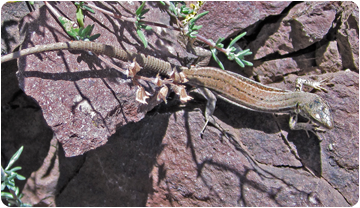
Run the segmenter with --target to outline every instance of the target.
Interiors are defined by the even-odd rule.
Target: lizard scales
[[[171,68],[171,64],[157,58],[150,56],[146,56],[143,54],[128,52],[117,47],[100,43],[87,41],[71,41],[69,42],[61,42],[44,45],[38,45],[34,47],[23,49],[19,51],[9,54],[5,55],[1,57],[1,63],[8,61],[24,56],[32,54],[44,52],[48,51],[63,50],[79,50],[90,51],[94,53],[99,54],[105,55],[109,57],[116,58],[123,61],[133,60],[135,57],[138,64],[147,69],[167,75],[168,71],[167,70]]]
[[[211,67],[196,67],[192,68],[180,67],[191,85],[205,87],[214,90],[219,97],[231,103],[250,110],[271,113],[291,113],[300,114],[316,124],[325,127],[329,129],[333,128],[333,120],[331,115],[330,108],[326,102],[322,98],[317,95],[300,91],[293,92],[270,87],[254,81],[240,75],[230,72],[226,72],[217,68]],[[105,55],[124,61],[129,61],[135,58],[137,63],[145,69],[164,75],[168,75],[173,71],[170,63],[151,56],[146,56],[143,54],[128,52],[117,47],[94,42],[82,41],[72,41],[70,42],[62,42],[32,47],[6,55],[1,58],[1,63],[14,59],[31,54],[56,50],[83,50]]]
[[[215,91],[219,97],[233,104],[249,110],[271,113],[290,113],[295,112],[329,129],[333,128],[333,120],[331,115],[330,108],[326,102],[320,97],[318,95],[299,91],[294,92],[275,88],[267,86],[232,72],[220,70],[213,67],[199,67],[189,69],[184,67],[182,68],[190,84],[197,86],[205,87]]]

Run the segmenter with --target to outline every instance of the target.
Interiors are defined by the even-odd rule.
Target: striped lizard
[[[298,78],[296,82],[296,89],[294,92],[267,86],[235,73],[226,71],[213,67],[179,67],[187,79],[189,84],[198,87],[204,87],[210,89],[215,92],[217,96],[228,102],[246,109],[262,112],[271,113],[290,113],[290,118],[289,125],[291,130],[305,130],[308,135],[308,131],[322,131],[333,128],[334,125],[329,105],[318,95],[301,91],[303,84],[308,85],[316,89],[323,89],[320,82],[311,81]],[[170,76],[174,72],[170,63],[151,56],[145,56],[144,54],[128,52],[117,47],[112,46],[99,43],[84,41],[73,41],[69,42],[62,42],[45,45],[39,45],[34,47],[21,50],[1,57],[1,63],[31,54],[56,50],[83,50],[104,55],[124,61],[129,61],[135,58],[137,63],[143,68],[166,76]],[[307,123],[303,123],[297,122],[299,114],[309,120]],[[174,82],[179,82],[175,79]]]

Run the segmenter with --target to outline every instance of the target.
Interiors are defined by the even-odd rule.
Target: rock
[[[284,18],[280,18],[277,22],[266,24],[264,26],[259,33],[257,40],[249,45],[250,50],[255,52],[254,57],[255,59],[259,59],[271,54],[276,53],[283,55],[303,49],[323,39],[332,27],[332,24],[335,19],[336,11],[335,7],[328,2],[304,2],[297,4],[291,8],[288,14]]]
[[[304,131],[292,131],[288,128],[289,116],[249,111],[219,99],[214,115],[215,120],[226,132],[223,132],[209,124],[201,136],[200,132],[205,122],[203,114],[205,102],[197,98],[181,107],[169,98],[168,105],[161,104],[148,113],[148,109],[138,111],[123,107],[132,102],[133,90],[119,74],[112,71],[90,71],[90,69],[106,69],[107,66],[92,59],[90,56],[81,51],[69,53],[65,51],[42,54],[26,59],[26,64],[35,64],[34,60],[43,59],[37,63],[38,71],[49,73],[52,69],[49,66],[62,68],[61,74],[42,75],[38,83],[53,82],[39,89],[44,90],[47,96],[53,98],[59,103],[59,98],[50,93],[55,92],[69,97],[61,101],[72,103],[79,91],[66,91],[72,87],[63,83],[70,77],[70,81],[79,84],[82,93],[87,95],[90,101],[75,99],[80,107],[73,107],[76,113],[84,115],[75,122],[97,128],[86,123],[93,121],[87,103],[95,104],[101,115],[108,116],[107,124],[116,132],[98,144],[85,145],[75,137],[60,145],[57,153],[60,174],[56,174],[56,165],[53,171],[47,170],[55,175],[60,175],[56,184],[56,196],[50,194],[49,200],[55,199],[55,206],[347,206],[356,204],[360,195],[358,192],[359,100],[359,77],[356,68],[345,70],[342,50],[336,32],[343,30],[348,34],[358,20],[353,3],[248,3],[254,7],[253,11],[268,11],[266,5],[287,5],[266,14],[254,12],[256,18],[242,21],[242,24],[250,24],[243,28],[249,28],[247,40],[255,56],[259,54],[259,60],[246,59],[254,62],[254,68],[246,68],[244,73],[281,89],[294,90],[294,80],[299,76],[320,80],[329,78],[328,93],[311,90],[327,101],[331,107],[335,125],[334,129],[318,134],[311,133],[309,138]],[[130,35],[132,24],[106,16],[96,16],[94,33],[101,31],[103,39],[98,40],[109,44],[121,43],[130,50],[143,48],[141,41]],[[16,111],[9,111],[6,117],[2,114],[3,121],[11,121],[7,123],[2,122],[3,132],[13,141],[5,143],[7,148],[13,150],[2,154],[8,158],[19,148],[16,145],[27,140],[27,130],[39,126],[40,120],[21,120],[21,112],[12,118]],[[186,54],[163,46],[172,43],[164,40],[153,42],[160,37],[166,37],[165,29],[163,33],[146,33],[153,48],[143,50],[149,54],[156,54],[160,58],[160,50],[169,54],[162,59],[181,63],[184,60],[171,54]],[[127,118],[135,120],[126,124],[111,117],[111,113],[106,113],[114,104],[99,104],[110,99],[101,97],[103,92],[115,96],[106,90],[111,88],[124,104],[122,106]],[[34,167],[25,169],[25,176],[30,178],[31,172],[37,171],[44,160],[44,167],[48,164],[49,145],[51,137],[46,140],[37,141],[38,149],[31,151],[30,157],[40,161]],[[49,105],[40,99],[42,109],[47,121],[53,129],[65,132],[66,129],[56,129],[55,121],[65,119],[58,115],[60,109],[65,116],[73,112],[68,110],[72,105],[59,104],[67,108],[55,107],[58,110],[54,113],[50,111]],[[335,71],[333,68],[325,68],[324,58],[337,44],[343,66]],[[293,18],[294,27],[307,33],[309,36],[301,36],[302,40],[285,41],[292,31],[288,27],[280,27],[286,18]],[[284,45],[273,43],[274,49],[272,53],[264,42],[271,40],[261,36],[263,33],[283,35]],[[139,6],[126,3],[128,11],[115,4],[96,3],[109,10],[115,7],[126,14]],[[209,8],[216,8],[218,11],[235,11],[236,7],[220,8],[231,3],[209,2]],[[74,71],[67,72],[64,63],[68,64],[68,68],[86,70],[82,75],[97,75],[97,77],[78,78],[81,74],[73,77]],[[36,18],[35,31],[45,31],[46,36],[52,35],[46,29],[36,30],[36,25],[50,24],[47,27],[56,28],[51,19],[41,23],[41,18]],[[225,13],[213,21],[226,22],[230,17],[238,20],[245,17]],[[346,42],[353,65],[356,64],[353,51],[358,50],[358,45]],[[57,4],[70,18],[74,18],[74,12],[66,13],[67,8],[75,8],[69,2]],[[65,157],[76,151],[67,147],[75,148],[77,144],[85,154],[76,157]],[[206,30],[206,35],[216,40],[221,30]],[[239,67],[224,61],[225,68],[239,73]],[[321,28],[314,28],[311,17],[320,22],[325,17],[330,19],[322,22]],[[52,190],[47,193],[53,193],[54,183],[40,190]],[[291,43],[298,41],[298,46],[305,47],[296,51]],[[34,137],[42,134],[32,133],[28,143],[34,143]],[[18,162],[26,167],[30,164],[27,158]],[[62,41],[66,35],[60,32],[56,41]],[[34,180],[29,179],[24,194],[31,186]],[[353,26],[343,29],[340,23],[345,22]],[[116,38],[101,30],[114,31]],[[238,28],[226,30],[224,34],[234,33],[229,31],[239,31]],[[105,80],[109,87],[104,89],[97,86],[102,86]],[[155,3],[147,4],[146,8],[155,8]],[[324,33],[330,22],[334,21],[328,32]],[[87,143],[91,141],[92,131],[86,138]],[[107,26],[105,29],[98,23],[104,23]],[[19,119],[20,128],[14,125]],[[95,146],[99,145],[96,149],[85,152]],[[90,24],[93,18],[85,18]],[[41,202],[49,206],[49,202],[44,200]],[[58,57],[64,57],[58,64]],[[212,23],[203,24],[205,28]],[[299,38],[301,34],[292,36]],[[57,34],[56,29],[50,30]],[[36,79],[25,76],[26,79]],[[34,152],[39,152],[38,158]],[[235,2],[231,5],[242,4]],[[258,49],[263,48],[261,54]],[[136,104],[130,106],[137,108]],[[322,48],[324,53],[319,53]],[[264,31],[267,28],[272,31]]]
[[[132,85],[132,81],[114,69],[112,69],[85,52],[61,51],[27,56],[19,59],[19,70],[17,74],[20,86],[26,94],[34,98],[39,104],[42,109],[45,119],[54,132],[57,138],[62,145],[67,156],[76,156],[105,144],[108,137],[115,133],[117,128],[128,123],[140,121],[150,109],[159,103],[153,99],[147,106],[135,101],[136,86]],[[50,12],[46,12],[46,6],[24,17],[21,30],[25,37],[22,47],[26,48],[32,46],[70,40],[59,25]],[[111,20],[100,12],[96,12],[94,17],[103,24],[94,27],[93,34],[101,33],[100,38],[96,41],[120,47],[125,46],[125,50],[136,51],[132,43],[136,43],[141,48],[141,42],[133,38],[131,34],[135,29],[133,24],[124,25],[113,24]],[[184,50],[180,46],[176,47],[175,33],[168,33],[161,39],[157,38],[159,34],[164,34],[163,29],[149,33],[149,44],[164,57],[171,57],[181,53],[185,55]],[[74,17],[76,8],[70,7],[70,2],[57,5],[68,17]],[[129,40],[116,45],[113,40],[125,39]],[[149,85],[147,90],[155,94],[155,89]],[[90,25],[94,23],[90,18],[86,24]],[[149,16],[159,12],[153,11],[149,12]],[[127,64],[123,63],[119,66],[125,68]],[[153,52],[152,56],[161,57]],[[120,36],[119,29],[123,30]],[[155,14],[153,18],[159,19]]]
[[[338,50],[337,43],[336,41],[330,41],[328,45],[324,45],[318,49],[317,48],[316,55],[316,63],[319,67],[321,69],[325,71],[330,71],[334,72],[339,71],[341,70],[343,66],[341,56]]]
[[[209,13],[202,18],[197,21],[197,25],[203,25],[203,27],[199,33],[207,38],[210,38],[215,41],[220,37],[226,38],[231,37],[237,35],[246,28],[259,22],[272,15],[277,15],[281,13],[290,3],[289,1],[279,2],[262,2],[256,1],[250,2],[223,1],[225,2],[206,2],[201,8],[198,13],[201,13],[205,11],[209,11]]]
[[[344,10],[341,14],[340,24],[341,24],[337,34],[336,35],[339,49],[343,62],[343,67],[359,71],[359,51],[356,49],[359,48],[359,9],[357,5],[352,2],[342,2],[340,8]]]
[[[26,184],[23,191],[24,196],[22,199],[23,203],[35,205],[50,206],[55,207],[55,201],[56,189],[58,181],[60,175],[58,153],[58,140],[54,137],[51,141],[49,151],[42,165],[38,170],[33,172],[27,180]]]
[[[261,80],[267,77],[272,81],[268,81],[271,83],[280,77],[281,78],[284,74],[297,73],[299,72],[299,67],[296,61],[292,58],[283,58],[285,59],[277,60],[272,60],[265,62],[262,64],[253,68],[254,72],[255,73],[256,73],[260,80]],[[266,84],[268,83],[266,82],[261,82]]]
[[[26,2],[14,2],[7,4],[3,4],[1,10],[2,30],[2,34],[1,36],[3,41],[1,41],[1,55],[5,54],[10,53],[21,43],[20,36],[18,29],[19,23],[22,18],[30,12],[29,9],[31,9],[27,6]],[[34,7],[32,8],[37,9],[44,4],[42,2],[38,2],[32,6]]]
[[[334,130],[330,131],[328,134],[327,139],[321,142],[321,153],[324,160],[322,163],[322,175],[331,185],[342,193],[342,194],[350,204],[354,204],[358,201],[359,193],[352,190],[357,189],[358,183],[354,181],[358,174],[359,162],[358,154],[359,150],[358,136],[359,134],[359,117],[358,109],[359,101],[358,97],[359,83],[359,74],[348,70],[336,73],[331,81],[331,83],[335,85],[331,89],[333,93],[324,95],[330,100],[331,100],[330,105],[333,111],[335,126]]]
[[[261,155],[239,144],[247,135],[261,143],[257,135],[243,134],[233,140],[220,136],[220,131],[211,126],[207,127],[203,135],[198,135],[204,124],[203,116],[200,112],[184,110],[171,114],[159,114],[147,117],[137,123],[133,123],[121,128],[111,138],[108,143],[94,151],[87,153],[87,159],[78,173],[74,176],[65,189],[60,192],[57,199],[56,206],[101,206],[222,206],[272,206],[277,205],[288,206],[293,205],[306,206],[345,206],[346,202],[343,197],[324,180],[313,176],[304,170],[297,168],[270,165],[277,156],[272,154],[267,157],[268,165],[255,162],[254,158],[249,154]],[[286,154],[292,155],[288,150],[284,151],[277,149],[279,159],[286,161]],[[274,140],[281,143],[282,139],[273,132]],[[268,141],[270,148],[273,141]]]

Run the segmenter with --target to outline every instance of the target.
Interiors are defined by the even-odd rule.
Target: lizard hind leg
[[[217,99],[214,93],[209,90],[209,89],[200,87],[195,90],[198,94],[202,95],[207,101],[205,111],[205,123],[200,133],[201,136],[209,122],[218,128],[216,123],[213,117],[212,116],[214,112],[216,104]]]
[[[229,139],[229,133],[218,124],[213,117],[213,114],[215,110],[217,99],[215,94],[210,90],[206,88],[198,88],[197,91],[197,93],[201,94],[207,101],[205,111],[205,123],[200,133],[201,137],[202,136],[206,128],[209,123],[219,130],[219,131]]]

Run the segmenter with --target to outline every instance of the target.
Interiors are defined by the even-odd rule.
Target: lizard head
[[[309,95],[306,100],[306,101],[299,105],[300,111],[300,115],[301,115],[307,118],[317,124],[321,126],[325,127],[331,130],[334,126],[330,108],[327,102],[320,97],[314,94],[309,94]],[[309,96],[312,95],[314,96]]]

